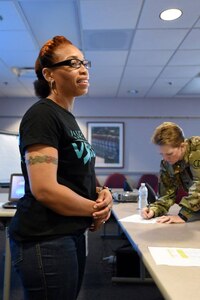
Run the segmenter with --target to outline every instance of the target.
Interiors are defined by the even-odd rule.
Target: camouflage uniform
[[[160,168],[159,189],[159,198],[155,203],[151,204],[151,209],[155,212],[155,217],[166,214],[171,206],[175,203],[176,199],[176,193],[179,187],[183,187],[184,190],[188,192],[188,196],[184,196],[181,200],[179,204],[182,207],[179,213],[182,218],[186,221],[192,220],[196,215],[200,212],[200,136],[195,136],[185,140],[186,144],[187,142],[186,152],[182,160],[173,165],[171,165],[167,162],[162,159]]]

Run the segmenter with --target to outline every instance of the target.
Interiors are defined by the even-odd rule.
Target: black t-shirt
[[[10,237],[17,240],[37,240],[63,235],[74,234],[82,232],[91,224],[93,218],[87,217],[72,217],[59,215],[51,210],[35,199],[31,192],[28,179],[26,166],[24,157],[27,146],[38,144],[44,144],[58,149],[58,160],[57,181],[61,184],[68,187],[80,195],[91,200],[96,200],[96,178],[94,169],[95,159],[95,153],[83,135],[73,115],[69,112],[52,101],[48,99],[43,99],[34,104],[25,114],[20,125],[20,147],[22,171],[25,178],[25,195],[19,202],[17,211],[10,224]]]

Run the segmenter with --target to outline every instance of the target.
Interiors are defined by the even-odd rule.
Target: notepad
[[[154,260],[157,265],[180,266],[185,266],[183,267],[192,266],[200,266],[200,249],[193,248],[167,247],[148,247],[149,250]]]
[[[127,217],[123,218],[118,221],[123,222],[139,223],[147,224],[150,223],[155,223],[157,222],[157,218],[147,219],[142,218],[140,215],[141,214],[133,214],[135,215],[131,215]]]

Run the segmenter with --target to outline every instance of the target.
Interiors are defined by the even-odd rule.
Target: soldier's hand
[[[148,207],[144,207],[146,208],[143,208],[141,212],[141,216],[145,219],[150,219],[154,217],[154,211],[150,209],[150,211]]]
[[[168,224],[177,223],[185,223],[185,221],[177,215],[173,215],[175,216],[164,216],[160,217],[157,219],[157,223],[164,223]]]

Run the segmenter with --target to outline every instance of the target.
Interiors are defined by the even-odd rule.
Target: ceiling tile
[[[160,78],[191,78],[195,76],[199,73],[200,73],[200,65],[198,66],[184,66],[180,65],[182,66],[168,66],[165,68],[160,76]]]
[[[138,18],[139,13],[142,5],[142,1],[140,0],[94,0],[86,0],[84,1],[80,1],[81,15],[81,24],[83,29],[91,30],[107,29],[105,30],[118,29],[131,29],[135,28]]]
[[[177,48],[184,38],[188,31],[189,30],[181,29],[177,30],[169,29],[159,29],[155,30],[138,30],[135,35],[132,46],[132,50],[140,49],[143,50],[150,50],[154,49],[159,50],[157,49],[168,50],[172,50]]]
[[[155,76],[152,76],[152,72],[150,75],[150,71],[146,72],[147,70],[143,68],[143,72],[141,72],[138,77],[137,70],[140,72],[140,68],[134,67],[127,67],[124,73],[123,79],[121,80],[120,85],[118,96],[133,97],[144,97],[153,84],[155,80]],[[156,76],[160,70],[161,69],[158,70],[157,68],[152,71]],[[138,92],[137,94],[133,94],[129,92],[132,90],[134,90]],[[150,69],[152,68],[147,68]]]
[[[186,96],[192,95],[196,95],[194,94],[199,95],[200,93],[200,77],[198,76],[195,78],[194,78],[189,82],[180,90],[178,94],[181,95],[188,95]]]
[[[1,60],[0,62],[0,79],[1,83],[2,81],[4,82],[9,80],[10,79],[14,79],[15,77],[15,76],[11,71],[10,67],[7,67]]]
[[[81,48],[80,37],[80,31],[78,17],[76,13],[75,5],[75,1],[67,0],[69,1],[39,1],[35,0],[33,1],[21,1],[21,6],[31,29],[34,35],[40,46],[49,39],[57,35],[63,35],[73,42],[77,47]]]
[[[181,45],[179,49],[189,49],[193,50],[196,49],[200,50],[200,28],[197,28],[190,31],[190,32],[185,39]]]
[[[194,0],[76,0],[0,0],[0,98],[6,96],[34,97],[33,82],[35,78],[34,72],[25,73],[18,77],[12,73],[11,67],[33,67],[40,48],[46,41],[56,35],[64,35],[83,51],[86,58],[92,61],[92,67],[90,71],[90,85],[89,97],[119,97],[123,98],[138,97],[170,97],[182,97],[178,91],[183,89],[187,83],[199,73],[200,65],[200,19],[199,15],[200,9],[200,0]],[[183,16],[177,20],[169,22],[160,21],[159,15],[162,10],[175,5],[183,10]],[[139,92],[134,95],[127,92],[135,88]],[[197,97],[195,85],[193,97]]]
[[[10,50],[14,51],[23,50],[23,51],[28,50],[35,50],[36,48],[36,46],[30,35],[27,31],[0,31],[0,40],[5,42],[1,43],[0,44],[0,56],[1,54],[1,50],[5,51]]]
[[[14,80],[9,80],[8,84],[1,84],[0,88],[3,93],[6,94],[7,97],[15,97],[15,96],[17,92],[18,97],[30,97],[32,96],[28,89],[24,88],[24,87],[18,79],[12,79]]]
[[[125,68],[124,78],[125,76],[126,78],[127,74],[131,75],[131,78],[156,78],[162,70],[162,66],[135,66],[131,67],[129,66]]]
[[[13,30],[26,30],[26,25],[25,27],[24,21],[21,17],[21,16],[18,10],[17,11],[17,7],[14,2],[10,1],[3,1],[1,0],[0,3],[0,14],[1,18],[0,23],[0,30],[4,30],[8,31]]]
[[[198,20],[195,24],[194,28],[200,28],[200,18],[198,18]]]
[[[103,66],[106,68],[113,66],[124,66],[126,61],[128,51],[86,51],[85,53],[85,57],[89,60],[91,60],[92,65],[92,69],[96,67],[97,66]]]
[[[29,91],[29,97],[34,97],[35,95],[34,89],[34,85],[33,84],[36,78],[30,77],[32,76],[28,77],[23,77],[23,76],[19,78],[19,82],[21,82],[21,83],[24,87],[24,88],[28,93]]]
[[[151,50],[147,51],[142,50],[138,51],[131,51],[128,59],[127,64],[129,66],[149,66],[153,65],[157,66],[161,66],[166,64],[174,52],[171,50]]]
[[[148,94],[148,97],[175,97],[178,92],[187,84],[188,80],[187,78],[177,78],[173,80],[173,84],[169,84],[169,83],[168,79],[167,79],[162,78],[157,80],[151,89]]]
[[[23,67],[34,67],[35,62],[38,55],[38,51],[21,51],[23,50],[18,51],[6,50],[8,51],[2,50],[1,49],[0,54],[1,58],[7,66],[14,67],[12,66]]]
[[[178,50],[171,59],[169,63],[169,66],[175,65],[173,66],[184,65],[182,66],[191,65],[200,65],[200,50]]]
[[[90,75],[90,81],[89,96],[95,96],[96,91],[98,91],[96,96],[105,96],[105,91],[107,91],[108,92],[110,97],[115,97],[116,95],[116,91],[118,87],[123,69],[123,67],[118,67],[106,68],[106,70],[104,66],[97,66],[94,73],[92,69],[91,68]],[[109,80],[112,75],[112,81]],[[101,75],[104,74],[103,76]]]
[[[151,87],[154,81],[154,78],[145,78],[147,77],[139,78],[132,78],[132,73],[128,78],[127,73],[126,75],[121,83],[120,88],[118,93],[118,97],[124,97],[124,96],[132,98],[137,97],[145,97],[148,91]],[[135,94],[130,92],[130,91],[134,91],[136,92]]]

